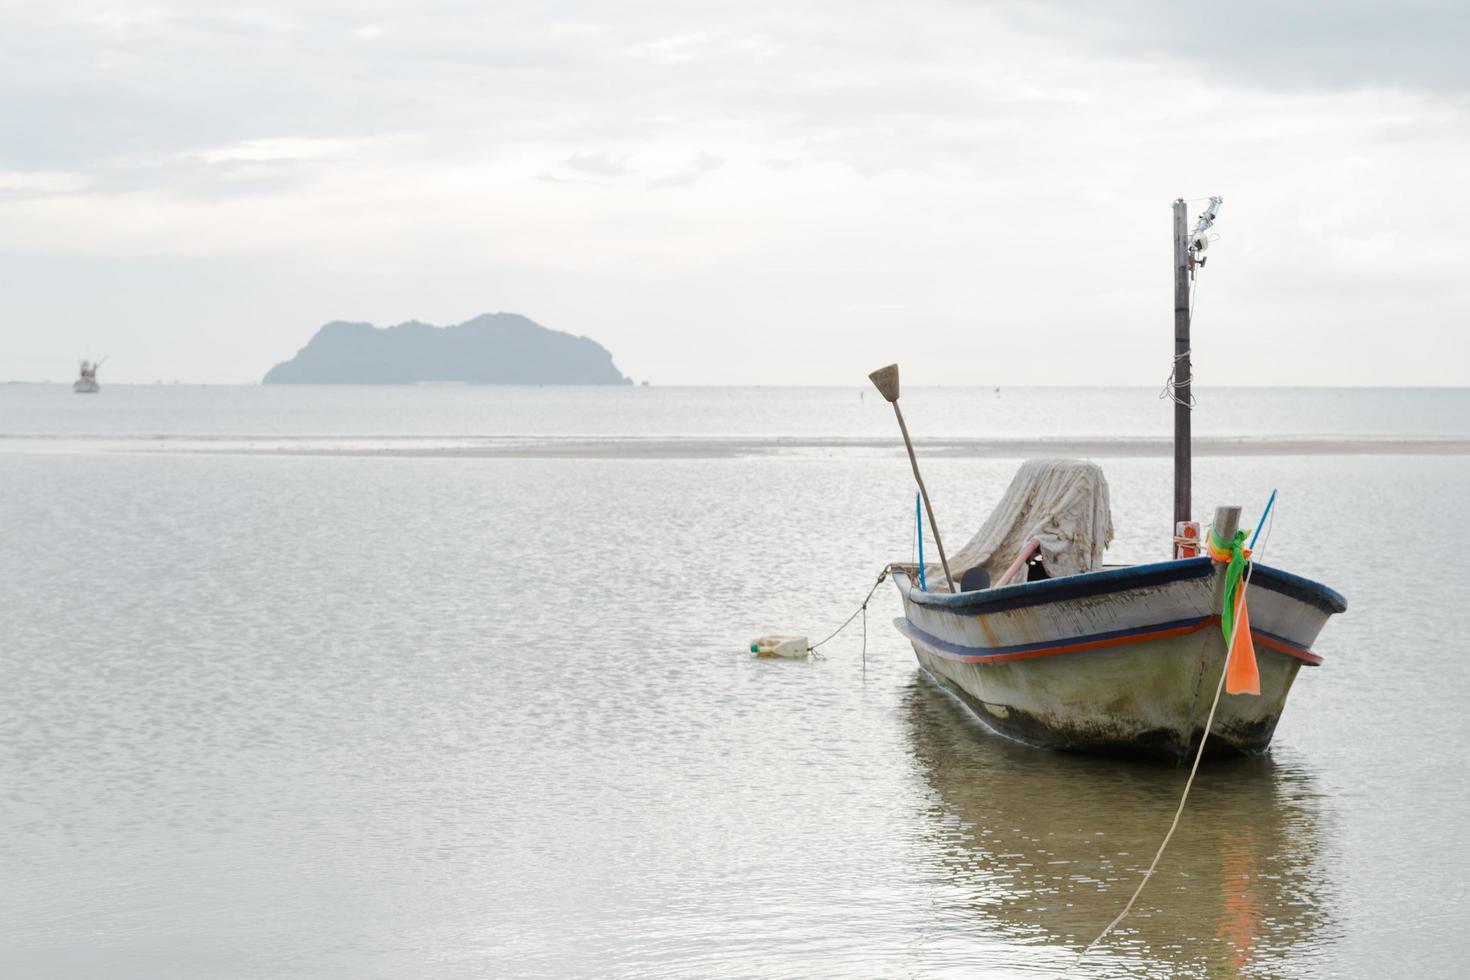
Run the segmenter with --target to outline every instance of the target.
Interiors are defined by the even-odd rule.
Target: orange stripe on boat
[[[1198,632],[1210,625],[1210,619],[1196,624],[1149,631],[1134,632],[1127,635],[1068,643],[1035,650],[987,655],[975,658],[991,662],[1001,662],[1111,648],[1149,640],[1164,639]]]
[[[1296,645],[1287,640],[1262,631],[1258,629],[1252,629],[1251,634],[1254,641],[1261,646],[1296,658],[1301,660],[1310,666],[1317,666],[1323,662],[1323,658],[1307,648]]]

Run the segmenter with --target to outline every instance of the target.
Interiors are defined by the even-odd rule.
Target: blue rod
[[[923,524],[922,501],[920,494],[916,492],[916,529],[918,545],[918,572],[921,591],[927,592],[925,577],[923,554]]]
[[[1249,543],[1248,547],[1253,548],[1269,515],[1277,495],[1277,490],[1273,488],[1266,506]]]

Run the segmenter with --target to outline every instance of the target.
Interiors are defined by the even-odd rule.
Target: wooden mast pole
[[[1187,213],[1184,199],[1176,199],[1173,205],[1174,286],[1174,359],[1173,372],[1174,430],[1174,525],[1190,520],[1192,464],[1190,327],[1189,290],[1189,253],[1187,239]]]
[[[949,589],[953,593],[959,591],[950,571],[946,555],[924,482],[921,477],[911,439],[898,403],[900,390],[898,365],[894,364],[872,372],[869,376],[882,395],[893,406],[915,477],[929,521]]]

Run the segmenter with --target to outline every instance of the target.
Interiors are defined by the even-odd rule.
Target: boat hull
[[[956,595],[920,592],[903,571],[894,572],[906,613],[894,623],[910,641],[920,664],[934,679],[963,699],[990,728],[1021,741],[1048,748],[1180,758],[1198,746],[1225,660],[1225,643],[1217,614],[1222,602],[1223,568],[1206,558],[1112,570]],[[1248,594],[1260,679],[1261,695],[1222,695],[1206,750],[1213,754],[1258,752],[1268,747],[1299,669],[1321,663],[1310,648],[1329,616],[1346,608],[1341,596],[1322,585],[1257,565]]]

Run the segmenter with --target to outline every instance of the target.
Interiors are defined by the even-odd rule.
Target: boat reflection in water
[[[1169,827],[1188,768],[1045,751],[1012,742],[985,730],[959,701],[921,673],[903,698],[918,773],[934,795],[926,842],[942,866],[942,887],[954,896],[949,919],[982,919],[1012,942],[1083,949],[1123,908]],[[1327,885],[1319,838],[1321,810],[1311,774],[1257,755],[1202,767],[1178,829],[1157,872],[1127,920],[1088,958],[1089,973],[1127,957],[1128,975],[1224,975],[1291,972],[1310,966],[1334,936],[1325,907]]]

